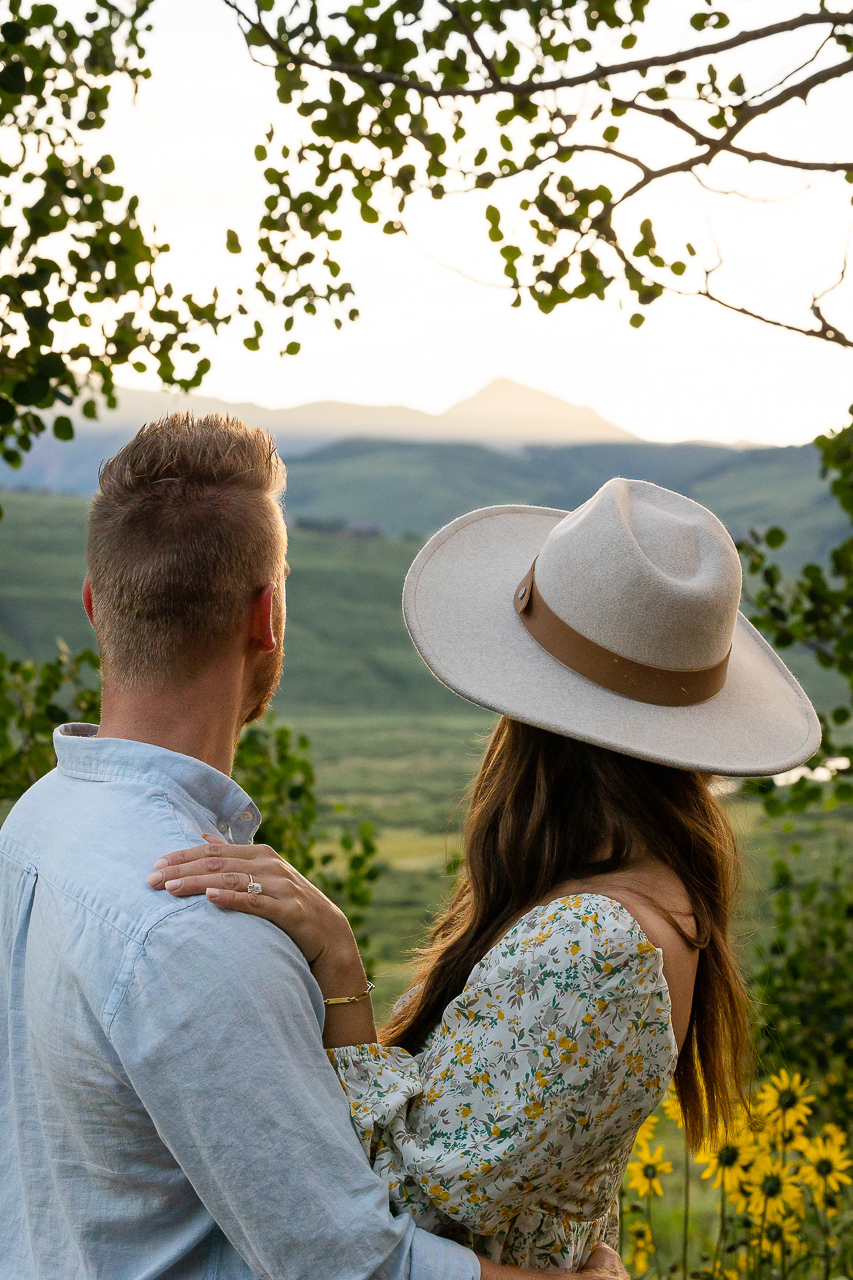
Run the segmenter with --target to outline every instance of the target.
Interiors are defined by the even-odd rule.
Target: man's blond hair
[[[87,554],[94,620],[106,673],[117,684],[132,686],[192,674],[245,619],[252,596],[267,583],[279,581],[284,567],[286,535],[280,504],[287,476],[270,434],[231,417],[179,413],[146,425],[120,452],[101,467],[99,489],[91,502]]]

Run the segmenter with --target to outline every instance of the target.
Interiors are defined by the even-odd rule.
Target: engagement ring
[[[259,894],[263,892],[261,884],[255,881],[250,872],[249,878],[249,882],[247,890],[248,894]]]

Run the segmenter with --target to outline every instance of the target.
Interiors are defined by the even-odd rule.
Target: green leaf
[[[226,247],[227,251],[233,254],[238,254],[242,251],[239,239],[237,234],[233,229],[228,229],[226,237]]]
[[[639,313],[634,313],[629,320],[630,325],[636,329],[640,328],[645,322],[645,317]]]
[[[765,541],[768,546],[775,549],[781,546],[785,543],[787,535],[783,529],[777,526],[773,526],[768,528],[765,534]]]
[[[14,45],[23,44],[26,38],[27,30],[22,23],[14,21],[8,21],[0,25],[0,34],[4,42]]]
[[[494,206],[489,205],[486,209],[486,218],[489,224],[489,228],[488,236],[491,241],[498,242],[503,239],[503,234],[500,229],[500,214],[498,209]]]
[[[65,416],[59,416],[54,420],[53,427],[53,433],[56,438],[60,440],[67,441],[73,439],[74,435],[73,423],[69,417]]]
[[[19,62],[10,62],[5,65],[0,73],[0,90],[11,95],[21,95],[26,91],[27,83],[24,66]]]

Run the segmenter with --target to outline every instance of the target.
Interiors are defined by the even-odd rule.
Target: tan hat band
[[[514,600],[516,611],[531,637],[556,660],[587,679],[618,694],[638,701],[665,706],[688,706],[704,702],[720,691],[725,684],[729,654],[717,665],[700,670],[679,671],[646,665],[618,655],[579,633],[556,614],[543,599],[535,583],[535,561],[516,590]]]

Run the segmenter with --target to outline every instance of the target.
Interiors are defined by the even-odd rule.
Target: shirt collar
[[[232,779],[198,759],[151,744],[125,739],[97,737],[98,726],[86,723],[66,723],[55,729],[53,740],[59,770],[67,776],[95,781],[139,780],[149,785],[158,783],[167,791],[183,793],[189,800],[211,814],[219,832],[239,844],[250,842],[261,822],[260,812],[245,791]]]

